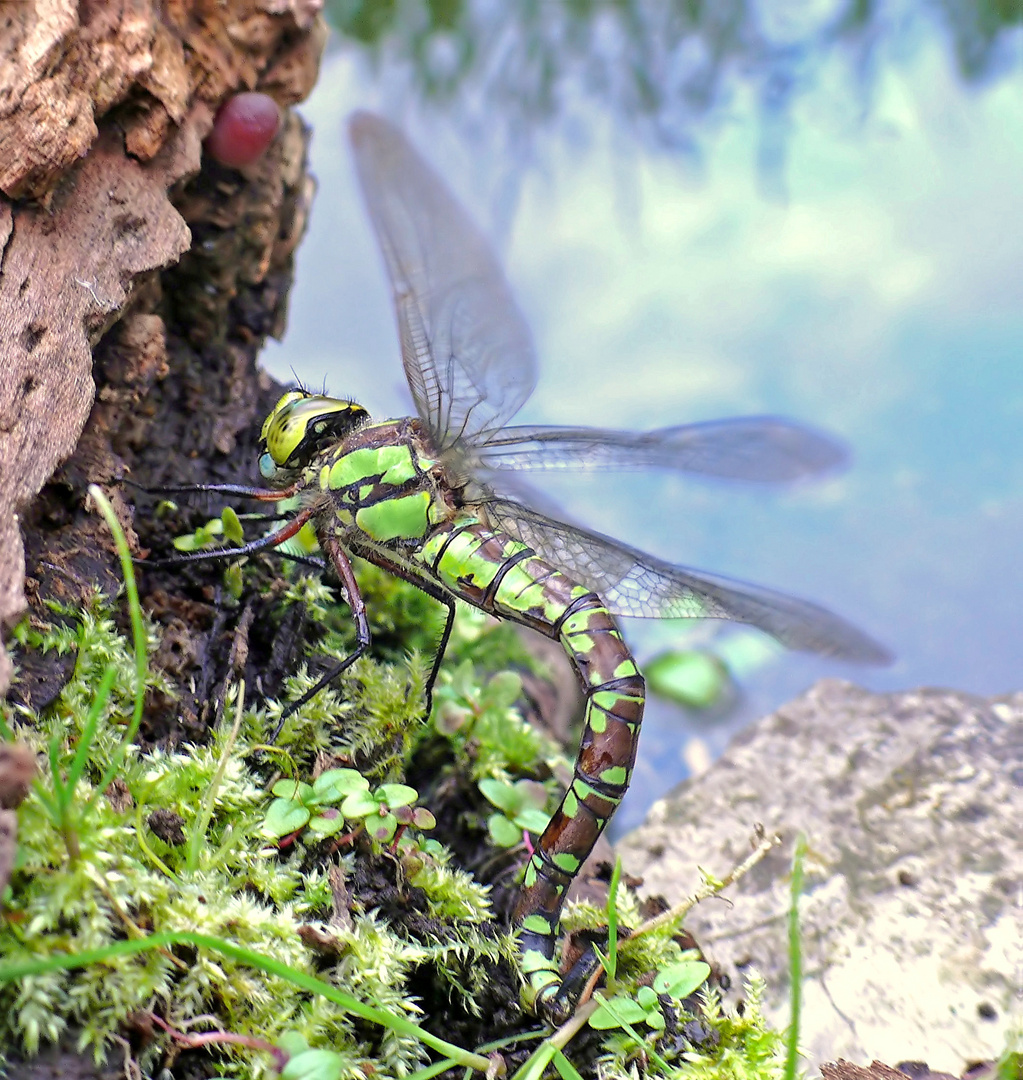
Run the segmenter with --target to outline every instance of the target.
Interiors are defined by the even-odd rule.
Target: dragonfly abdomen
[[[516,909],[522,965],[537,1008],[556,1020],[571,1004],[560,1000],[561,977],[555,955],[561,913],[569,887],[625,793],[634,765],[645,698],[645,684],[610,612],[598,595],[545,561],[524,543],[488,528],[476,518],[454,520],[428,537],[419,556],[453,593],[496,616],[517,621],[561,642],[575,667],[585,694],[584,730],[572,784],[544,832],[527,868],[522,895]]]

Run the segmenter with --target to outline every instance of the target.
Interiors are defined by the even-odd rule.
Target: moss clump
[[[211,733],[210,743],[174,751],[129,749],[113,785],[100,796],[96,786],[118,751],[134,696],[135,659],[98,597],[74,626],[20,628],[16,637],[25,649],[78,651],[74,676],[44,717],[5,704],[6,736],[17,736],[50,761],[50,772],[19,808],[19,854],[0,923],[0,958],[5,965],[91,951],[159,932],[196,932],[248,947],[299,972],[314,973],[361,999],[409,1017],[420,1011],[406,984],[410,972],[428,963],[455,991],[471,992],[473,967],[493,965],[511,949],[491,932],[488,891],[436,853],[420,859],[410,880],[434,920],[434,940],[418,941],[357,904],[341,912],[314,844],[299,838],[283,850],[268,844],[262,830],[270,798],[257,747],[271,722],[266,710],[246,709],[234,688],[227,698],[227,721]],[[112,963],[28,975],[0,985],[0,1044],[32,1054],[73,1028],[78,1046],[104,1058],[132,1015],[152,1011],[177,1030],[187,1031],[195,1017],[214,1013],[224,1030],[273,1043],[288,1031],[301,1033],[311,1045],[329,1046],[347,1061],[345,1074],[363,1075],[367,1060],[387,1075],[402,1075],[427,1057],[418,1039],[391,1031],[374,1042],[337,1006],[227,957],[180,949],[148,951]],[[331,691],[317,696],[281,743],[290,768],[308,767],[315,747],[376,761],[377,773],[397,773],[407,761],[422,677],[417,663],[388,666],[365,661],[348,681],[343,704]],[[54,794],[73,765],[89,712],[99,712],[82,772],[63,820],[54,820]],[[226,1047],[218,1068],[223,1075],[274,1076],[272,1061]],[[374,857],[365,843],[339,861],[340,877],[352,876],[355,860]],[[167,1043],[159,1038],[141,1053],[140,1066],[149,1074]],[[96,690],[109,666],[115,673],[97,709]],[[165,678],[154,675],[150,686],[169,694]],[[339,736],[338,714],[354,718]]]
[[[338,688],[322,691],[290,718],[274,748],[262,745],[283,709],[278,701],[252,707],[240,682],[228,689],[222,719],[203,745],[142,749],[128,742],[138,710],[139,647],[155,648],[159,634],[147,624],[135,653],[117,631],[112,611],[98,596],[81,612],[62,611],[57,625],[23,624],[15,636],[25,650],[76,652],[75,674],[45,715],[4,704],[4,737],[24,739],[49,765],[19,811],[19,849],[0,924],[0,1047],[29,1054],[69,1033],[98,1060],[123,1051],[123,1037],[135,1027],[158,1025],[136,1056],[141,1076],[154,1076],[173,1056],[174,1043],[217,1028],[241,1043],[207,1034],[211,1076],[277,1076],[285,1047],[311,1047],[330,1052],[331,1076],[405,1076],[432,1057],[428,1046],[480,1068],[486,1061],[433,1039],[411,1021],[449,1034],[445,1014],[481,1017],[476,1030],[496,1037],[495,985],[516,993],[513,939],[495,928],[487,888],[457,866],[447,848],[408,827],[383,847],[359,831],[321,840],[309,829],[271,843],[265,823],[274,784],[283,776],[309,783],[324,766],[356,765],[376,789],[411,773],[433,777],[419,800],[488,776],[509,780],[552,768],[556,750],[523,721],[516,708],[522,681],[506,665],[530,663],[513,631],[473,611],[460,610],[430,724],[420,717],[429,640],[416,625],[410,654],[375,653],[354,665]],[[703,1050],[670,1031],[637,1039],[626,1029],[601,1033],[600,1070],[605,1077],[635,1076],[640,1060],[649,1076],[717,1069],[715,1076],[774,1076],[776,1036],[762,1028],[755,1007],[729,1017],[710,995],[701,1023],[716,1033]],[[284,605],[303,603],[315,631],[316,651],[342,655],[349,642],[328,589],[302,574],[281,590]],[[669,928],[624,948],[617,994],[630,978],[679,962],[681,952]],[[370,612],[382,606],[397,634],[422,594],[372,568],[362,582]],[[473,784],[476,802],[446,817],[486,839],[487,804]],[[578,904],[566,916],[567,927],[605,925],[606,910]],[[145,675],[150,701],[173,701],[174,688],[163,674]],[[621,923],[635,926],[640,918],[635,897],[622,889],[615,898]],[[304,669],[290,680],[286,693],[298,696],[316,680]],[[529,1017],[521,1017],[520,1032],[535,1028]],[[559,794],[548,779],[551,809]]]

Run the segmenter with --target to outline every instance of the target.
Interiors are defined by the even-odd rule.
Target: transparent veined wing
[[[844,447],[832,438],[809,427],[775,417],[764,416],[718,420],[664,428],[646,432],[629,432],[583,427],[509,427],[492,437],[478,455],[480,464],[489,471],[517,470],[669,468],[713,477],[764,482],[789,482],[820,475],[846,464],[848,456]]]
[[[889,651],[851,624],[818,605],[759,586],[670,564],[598,533],[561,523],[514,502],[497,498],[486,505],[487,516],[495,526],[523,540],[542,557],[600,595],[613,615],[655,618],[722,618],[750,624],[764,631],[789,648],[866,664],[885,664],[891,661]]]
[[[373,114],[357,112],[348,124],[357,172],[370,218],[381,248],[394,295],[405,373],[418,411],[442,451],[461,441],[480,444],[505,425],[531,394],[538,374],[532,336],[488,243],[445,185],[396,128]]]

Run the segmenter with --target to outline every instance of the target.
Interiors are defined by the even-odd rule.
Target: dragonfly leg
[[[456,613],[455,601],[451,594],[429,579],[419,576],[401,564],[383,557],[379,551],[365,553],[356,547],[354,552],[370,560],[383,569],[417,588],[444,605],[447,609],[446,620],[425,687],[425,701],[424,718],[428,719],[432,711],[432,694],[450,638]]]
[[[450,638],[456,613],[456,606],[453,598],[444,593],[437,597],[447,608],[445,623],[435,654],[434,659],[425,687],[425,706],[424,715],[427,720],[432,713],[433,691]]]
[[[593,963],[583,963],[580,973],[563,979],[555,956],[561,911],[571,884],[627,790],[635,758],[645,698],[645,684],[612,617],[600,599],[592,593],[571,604],[557,626],[560,639],[578,671],[585,693],[584,732],[571,786],[545,830],[527,866],[522,895],[516,911],[522,965],[536,1012],[551,1023],[560,1023],[571,1014],[585,988]]]
[[[180,484],[143,486],[126,477],[121,482],[149,494],[224,494],[264,501],[280,501],[288,498],[297,493],[300,485],[296,483],[286,488],[273,489],[233,484]]]
[[[354,575],[350,560],[336,539],[326,534],[320,541],[329,563],[339,578],[356,624],[357,642],[355,649],[335,665],[312,687],[285,709],[269,738],[270,743],[275,742],[288,718],[344,672],[364,653],[371,643],[371,638],[365,604]]]

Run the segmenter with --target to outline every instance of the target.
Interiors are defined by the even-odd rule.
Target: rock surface
[[[711,769],[654,806],[645,824],[618,845],[627,871],[644,877],[646,890],[677,902],[699,885],[698,865],[720,877],[745,856],[755,822],[786,840],[726,895],[732,904],[704,903],[685,922],[710,958],[734,977],[755,966],[768,980],[770,1012],[780,1024],[788,1023],[786,919],[793,838],[802,829],[809,837],[805,892],[800,904],[804,973],[802,1044],[813,1066],[842,1056],[854,1061],[919,1059],[958,1076],[969,1062],[998,1056],[1023,1025],[1023,693],[992,701],[940,689],[878,695],[829,679],[739,736]]]

